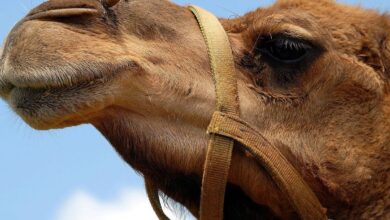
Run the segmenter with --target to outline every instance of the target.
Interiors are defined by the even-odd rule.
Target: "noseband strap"
[[[286,196],[292,207],[302,220],[323,220],[327,219],[325,207],[324,209],[315,194],[295,169],[277,148],[268,141],[252,126],[240,118],[239,111],[239,103],[237,85],[237,78],[234,60],[228,37],[224,29],[217,18],[213,14],[195,6],[188,7],[194,14],[198,22],[207,46],[216,91],[217,103],[217,109],[213,116],[208,129],[208,133],[210,137],[203,174],[201,195],[200,212],[199,216],[200,220],[222,220],[224,217],[224,198],[230,167],[233,149],[235,141],[243,146],[244,150],[252,154],[260,166],[264,167],[278,187]],[[149,184],[147,184],[148,193],[153,207],[161,220],[168,219],[161,210],[157,189]]]
[[[196,6],[190,6],[190,9],[194,14],[197,19],[208,49],[209,58],[216,91],[217,111],[237,117],[239,117],[239,104],[237,86],[237,80],[234,60],[228,37],[224,29],[216,17],[212,14]],[[234,143],[234,139],[215,133],[210,133],[210,138],[204,168],[201,195],[200,219],[203,220],[223,219],[223,216],[225,191],[229,173]]]

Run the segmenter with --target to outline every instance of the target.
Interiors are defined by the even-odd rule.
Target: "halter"
[[[216,91],[217,103],[217,108],[212,118],[207,131],[210,137],[203,174],[201,196],[200,211],[199,216],[201,220],[223,220],[225,191],[228,179],[234,143],[240,143],[244,150],[252,154],[260,166],[264,167],[278,187],[286,196],[292,207],[302,220],[323,220],[327,219],[325,207],[324,209],[315,194],[295,169],[277,148],[266,139],[252,126],[240,118],[240,109],[238,95],[236,70],[230,43],[227,34],[217,18],[209,12],[196,6],[190,6],[189,10],[195,15],[207,46]],[[158,194],[158,189],[150,181],[146,180],[146,187],[152,206],[160,220],[169,220],[162,210]]]

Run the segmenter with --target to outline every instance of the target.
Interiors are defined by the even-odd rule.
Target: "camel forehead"
[[[373,10],[368,10],[355,6],[341,4],[331,0],[307,1],[309,0],[280,0],[272,6],[264,10],[265,16],[284,16],[286,19],[291,18],[295,23],[304,27],[309,23],[312,25],[316,25],[321,29],[330,33],[334,37],[341,34],[357,34],[354,36],[350,36],[351,40],[358,35],[370,35],[373,37],[381,31],[380,28],[385,25],[386,17]]]

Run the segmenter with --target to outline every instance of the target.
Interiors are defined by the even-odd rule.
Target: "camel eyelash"
[[[305,58],[308,53],[313,47],[310,43],[304,40],[290,37],[285,35],[277,35],[275,36],[268,36],[260,37],[255,47],[257,53],[261,54],[271,59],[280,63],[289,64],[297,63]]]
[[[308,49],[312,48],[312,47],[311,43],[303,39],[295,38],[288,35],[280,34],[275,35],[261,36],[260,36],[257,42],[256,43],[256,48],[258,49],[267,44],[271,44],[272,43],[277,44],[277,45],[286,49],[296,49],[294,50]]]
[[[283,46],[284,48],[289,49],[301,50],[304,49],[310,49],[310,46],[303,42],[289,39],[278,39],[274,42],[277,43]]]

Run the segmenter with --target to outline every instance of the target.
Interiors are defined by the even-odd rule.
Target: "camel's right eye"
[[[312,48],[310,44],[302,40],[296,39],[290,37],[282,36],[275,37],[269,37],[263,38],[257,46],[257,50],[263,55],[271,59],[280,63],[288,64],[292,64],[297,63],[303,60]]]

